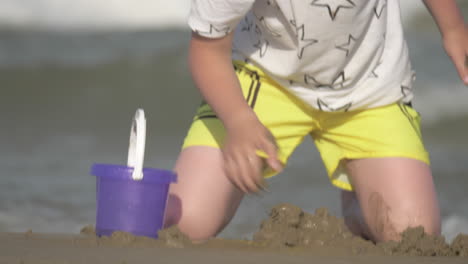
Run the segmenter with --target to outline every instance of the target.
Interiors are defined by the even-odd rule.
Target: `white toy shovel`
[[[128,167],[133,167],[134,169],[132,175],[133,180],[141,180],[143,177],[143,167],[145,150],[146,136],[146,121],[144,111],[143,109],[137,109],[131,127],[129,144],[127,164]]]

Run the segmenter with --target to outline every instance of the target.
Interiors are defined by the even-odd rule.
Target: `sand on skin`
[[[263,221],[260,228],[254,235],[252,240],[239,240],[213,239],[201,244],[193,244],[174,227],[160,231],[158,239],[139,237],[123,232],[116,232],[110,237],[96,237],[92,228],[84,228],[80,234],[74,235],[69,234],[65,235],[39,234],[30,231],[25,233],[0,233],[0,263],[120,263],[223,263],[310,263],[315,260],[324,263],[358,263],[363,264],[380,262],[381,264],[394,263],[468,263],[468,235],[460,235],[450,244],[446,243],[443,237],[427,236],[421,228],[410,229],[404,234],[401,242],[391,242],[376,244],[352,235],[344,225],[343,220],[328,214],[327,209],[319,209],[313,214],[303,212],[300,208],[287,204],[280,204],[272,209],[269,218]]]

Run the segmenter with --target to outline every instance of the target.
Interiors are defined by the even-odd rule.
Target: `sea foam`
[[[128,29],[155,28],[182,28],[186,27],[186,18],[190,8],[190,0],[176,0],[172,1],[156,0],[141,0],[137,1],[127,0],[82,0],[78,1],[72,0],[0,0],[0,25],[11,27],[32,28],[60,30],[82,29],[91,30]],[[415,12],[421,12],[422,8],[421,1],[400,1],[401,3],[404,19],[412,17]]]

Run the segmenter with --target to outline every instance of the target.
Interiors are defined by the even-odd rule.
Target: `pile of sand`
[[[81,241],[97,245],[114,245],[130,247],[139,247],[164,246],[176,248],[199,247],[203,248],[223,247],[260,249],[275,249],[290,250],[295,252],[302,251],[323,255],[379,255],[386,256],[390,255],[407,256],[453,256],[468,257],[468,235],[460,234],[449,245],[442,236],[433,236],[425,234],[423,228],[410,228],[402,234],[402,240],[398,242],[391,241],[377,244],[354,235],[347,229],[343,220],[329,214],[326,208],[317,209],[314,214],[307,213],[297,206],[286,204],[279,204],[272,209],[268,218],[261,223],[260,228],[254,235],[252,240],[229,240],[216,238],[200,244],[192,244],[190,240],[175,227],[159,231],[159,240],[143,237],[137,237],[124,232],[114,232],[111,237],[96,237],[92,228],[84,228],[81,233],[91,235],[91,236]]]
[[[81,234],[43,234],[30,231],[23,233],[0,233],[0,263],[16,263],[97,264],[132,263],[146,264],[155,263],[165,264],[182,263],[204,264],[219,263],[228,264],[251,263],[261,263],[278,264],[289,263],[304,264],[313,263],[336,264],[344,263],[357,264],[391,264],[395,263],[410,264],[431,264],[435,263],[466,264],[468,255],[468,235],[459,235],[451,244],[447,244],[443,237],[426,235],[421,228],[410,229],[404,233],[400,242],[389,242],[376,244],[351,234],[344,224],[343,220],[330,215],[326,209],[319,209],[313,214],[306,213],[296,206],[285,204],[280,204],[273,208],[268,218],[262,222],[258,231],[248,240],[235,240],[215,238],[202,243],[194,244],[175,227],[159,231],[159,239],[135,236],[124,232],[115,232],[109,237],[96,237],[94,228],[90,226],[82,229]]]
[[[298,207],[288,204],[281,204],[274,207],[271,211],[269,218],[263,221],[259,230],[254,236],[254,241],[265,245],[274,247],[307,248],[323,250],[341,251],[346,253],[357,254],[399,255],[420,256],[461,256],[468,257],[468,235],[459,234],[456,238],[450,245],[446,243],[444,237],[440,236],[425,235],[423,227],[409,229],[402,234],[402,240],[398,242],[393,241],[375,244],[372,242],[353,235],[346,227],[343,220],[329,214],[327,209],[321,208],[316,210],[314,215],[305,212]]]

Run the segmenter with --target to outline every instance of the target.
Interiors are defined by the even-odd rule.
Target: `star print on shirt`
[[[204,31],[196,30],[196,34],[197,33],[201,35],[213,35],[216,31],[216,33],[220,33],[221,32],[225,34],[223,35],[228,35],[230,31],[230,27],[228,26],[227,26],[220,28],[215,27],[213,24],[210,24],[210,27],[208,31]]]
[[[335,78],[332,83],[326,83],[318,81],[317,79],[310,75],[305,74],[304,77],[304,82],[307,84],[312,84],[317,89],[331,89],[335,90],[344,88],[344,84],[346,80],[344,71],[341,71]]]
[[[299,59],[302,59],[304,51],[306,48],[318,42],[318,40],[314,39],[306,39],[305,36],[305,29],[304,31],[305,26],[304,23],[301,27],[297,28],[297,32],[299,39],[298,38],[299,44],[298,42],[299,50],[297,55]]]
[[[401,93],[403,94],[403,98],[404,98],[408,97],[411,93],[411,87],[403,85],[401,85]]]
[[[272,1],[268,0],[267,3],[267,5],[275,8],[278,10],[280,10],[280,8],[275,1]]]
[[[377,71],[379,67],[382,63],[382,61],[379,61],[375,67],[371,72],[370,76],[368,77],[373,78],[378,78],[379,76]]]
[[[342,106],[336,107],[331,107],[326,103],[319,98],[317,100],[317,105],[319,109],[319,110],[324,111],[334,112],[341,111],[346,112],[351,108],[352,104],[351,102],[346,104]]]
[[[374,8],[374,13],[377,18],[380,19],[381,15],[383,14],[383,12],[387,5],[386,1],[382,0],[383,1],[378,1],[377,5]]]
[[[412,94],[412,89],[411,84],[416,78],[416,73],[413,71],[412,70],[411,78],[409,82],[405,82],[400,86],[401,88],[401,92],[403,96],[403,100]]]
[[[262,37],[263,33],[260,27],[256,24],[255,25],[255,32],[258,38],[258,41],[254,44],[253,45],[255,48],[259,50],[259,54],[260,58],[264,57],[267,51],[269,46],[269,41]]]
[[[334,21],[340,9],[351,9],[355,7],[355,5],[353,1],[349,0],[313,0],[311,4],[312,6],[321,7],[326,7],[330,16],[330,18]]]
[[[288,18],[289,23],[296,29],[296,37],[297,35],[297,28],[298,28],[297,26],[296,19],[295,15],[294,6],[293,0],[289,0],[290,4],[289,4],[292,10],[292,18]]]
[[[348,56],[350,51],[353,47],[355,44],[357,40],[355,37],[350,34],[349,33],[348,40],[346,43],[339,45],[336,46],[337,49],[341,50],[346,52],[346,57]]]
[[[267,51],[269,46],[269,42],[266,40],[259,39],[257,43],[253,46],[259,50],[259,54],[260,58],[264,57]]]
[[[241,25],[241,31],[250,31],[252,29],[253,25],[253,21],[252,21],[246,16],[243,21]]]
[[[277,37],[281,37],[281,34],[277,32],[273,29],[269,25],[263,16],[258,19],[262,24],[263,26],[272,36]]]

